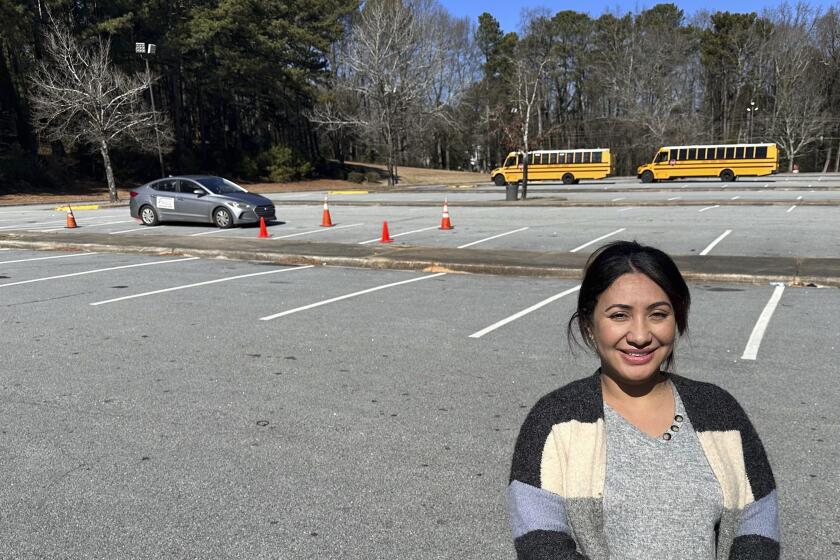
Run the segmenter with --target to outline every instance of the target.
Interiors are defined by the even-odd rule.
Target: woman
[[[778,503],[773,475],[759,437],[735,398],[721,388],[668,373],[677,336],[685,334],[691,296],[675,263],[661,250],[621,240],[602,247],[589,258],[576,307],[567,329],[571,340],[575,326],[585,344],[599,354],[601,366],[595,374],[549,393],[534,406],[523,424],[514,451],[508,498],[518,559],[667,560],[779,559]]]

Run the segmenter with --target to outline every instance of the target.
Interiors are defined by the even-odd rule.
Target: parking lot
[[[564,329],[574,305],[576,282],[550,279],[275,265],[182,257],[0,250],[0,322],[5,347],[3,429],[2,557],[151,558],[513,558],[503,497],[515,434],[528,408],[541,395],[596,368],[594,357],[568,346]],[[786,558],[832,558],[840,554],[840,513],[835,506],[840,489],[834,357],[839,345],[838,289],[694,283],[690,335],[677,346],[677,370],[687,376],[714,382],[733,392],[749,412],[768,449],[780,489],[784,548]],[[624,224],[628,235],[642,216],[622,222],[627,211],[607,223],[572,222],[555,246],[572,248]],[[478,226],[456,224],[455,232],[428,231],[428,238],[455,246],[474,242],[496,231],[489,216]],[[659,240],[701,251],[709,237],[692,226],[682,241],[669,229]],[[92,211],[103,232],[128,230],[133,224],[114,224],[121,211]],[[372,231],[324,229],[320,236],[350,235],[358,243],[376,236]],[[203,226],[163,226],[181,236],[203,231]],[[803,215],[772,206],[759,209],[782,211],[767,224]],[[513,234],[480,243],[516,247]],[[425,217],[405,216],[404,229],[419,228]],[[552,238],[547,234],[517,241],[527,247]],[[724,219],[726,207],[698,214]],[[254,228],[210,235],[255,235]],[[476,217],[463,208],[462,224]],[[307,229],[289,216],[288,227]],[[350,207],[362,215],[372,207]],[[698,209],[679,207],[686,217]],[[277,238],[285,224],[271,228]],[[837,254],[827,242],[820,250]]]

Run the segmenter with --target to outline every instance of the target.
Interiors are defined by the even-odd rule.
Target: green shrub
[[[376,172],[370,171],[365,173],[365,180],[370,183],[375,183],[379,181],[379,174]]]
[[[348,173],[347,178],[349,182],[357,183],[361,184],[365,179],[365,174],[359,172],[353,171]]]
[[[251,179],[257,178],[260,174],[260,170],[259,166],[255,160],[245,154],[240,161],[238,167],[238,174],[243,177]]]
[[[278,182],[284,182],[298,180],[311,175],[312,171],[312,165],[291,148],[284,146],[275,145],[259,155],[256,162],[258,166],[263,168],[271,181]]]

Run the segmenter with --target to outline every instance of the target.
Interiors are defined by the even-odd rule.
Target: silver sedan
[[[172,221],[212,223],[221,228],[227,228],[237,225],[258,223],[261,217],[268,223],[276,218],[274,203],[270,199],[250,192],[229,180],[215,176],[190,176],[163,177],[130,191],[130,212],[132,217],[140,219],[143,224],[150,226],[158,225],[161,221]]]

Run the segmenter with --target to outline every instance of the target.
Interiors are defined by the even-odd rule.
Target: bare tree
[[[805,148],[819,139],[825,129],[828,118],[823,109],[823,99],[818,88],[807,85],[818,83],[821,70],[815,66],[819,59],[811,40],[814,32],[814,18],[810,7],[801,3],[792,8],[785,4],[780,5],[773,15],[774,23],[772,42],[774,54],[772,64],[774,78],[773,85],[773,108],[770,123],[769,135],[782,149],[788,158],[788,169],[792,170],[796,158]]]
[[[88,144],[100,151],[106,173],[110,200],[117,201],[118,197],[109,151],[124,142],[135,142],[143,149],[151,152],[156,149],[154,134],[156,125],[160,134],[162,147],[168,149],[172,142],[171,129],[163,115],[156,115],[146,108],[143,93],[150,87],[151,75],[140,73],[130,76],[111,65],[109,40],[100,40],[91,47],[81,46],[64,26],[54,23],[46,35],[44,60],[39,63],[33,76],[31,97],[34,124],[37,130],[46,134],[50,140],[62,142],[70,146],[81,143]]]

